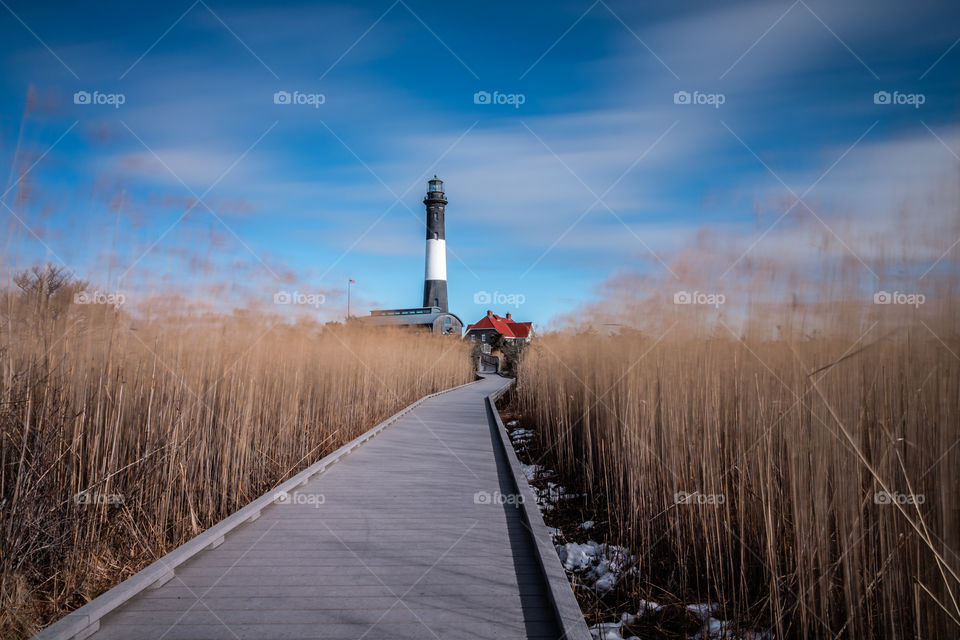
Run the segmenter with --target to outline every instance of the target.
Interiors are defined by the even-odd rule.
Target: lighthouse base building
[[[463,329],[463,323],[458,317],[448,311],[446,272],[445,228],[445,206],[448,202],[443,189],[443,183],[436,175],[428,183],[428,192],[423,202],[426,206],[426,244],[423,306],[399,309],[372,310],[369,316],[362,319],[368,324],[380,326],[405,326],[423,328],[435,333],[460,336]]]
[[[414,308],[379,310],[371,310],[371,315],[363,319],[368,324],[380,326],[400,326],[420,328],[439,334],[460,336],[463,328],[463,323],[456,315],[444,311],[438,307],[418,307]]]

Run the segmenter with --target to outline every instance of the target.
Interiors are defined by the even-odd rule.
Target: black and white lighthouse
[[[443,189],[443,182],[435,175],[433,179],[428,181],[428,192],[423,202],[426,206],[426,245],[425,274],[423,307],[438,307],[444,312],[448,311],[446,267],[446,255],[444,225],[445,209],[447,202]]]
[[[445,230],[444,218],[447,201],[443,189],[443,182],[435,176],[428,183],[428,191],[423,202],[426,206],[426,248],[423,305],[419,307],[392,309],[374,309],[370,311],[370,316],[363,319],[365,323],[375,326],[412,327],[430,330],[432,333],[460,337],[463,326],[462,321],[454,314],[449,312],[447,292]]]

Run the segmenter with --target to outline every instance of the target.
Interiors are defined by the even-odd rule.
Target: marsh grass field
[[[856,304],[759,306],[733,313],[673,304],[664,290],[628,315],[648,329],[577,327],[539,337],[521,361],[515,407],[537,435],[537,463],[556,470],[565,483],[601,499],[609,520],[601,539],[628,547],[638,557],[634,598],[686,603],[713,602],[743,629],[768,630],[777,638],[949,638],[960,634],[960,497],[960,449],[957,444],[960,415],[960,351],[954,277],[933,286],[923,305]]]
[[[676,619],[641,620],[653,637],[682,637],[689,603],[712,603],[735,628],[765,632],[776,638],[950,638],[960,632],[960,446],[960,336],[956,278],[950,271],[930,275],[922,301],[879,299],[829,277],[816,282],[808,302],[769,300],[761,289],[727,289],[725,304],[698,304],[647,278],[614,282],[619,289],[583,314],[590,322],[541,333],[521,352],[511,410],[536,434],[535,458],[525,462],[553,468],[568,486],[596,500],[580,506],[603,511],[603,526],[590,534],[635,553],[634,572],[615,592],[616,606],[633,607],[640,599],[670,603]],[[0,637],[23,638],[77,608],[421,396],[473,380],[469,342],[421,333],[286,317],[258,310],[198,314],[164,302],[129,312],[108,294],[90,299],[88,285],[51,266],[18,273],[3,292],[0,325]],[[582,609],[592,623],[614,614],[603,599],[582,592]]]
[[[134,317],[110,304],[76,304],[84,286],[60,272],[40,269],[4,291],[0,319],[0,638],[26,637],[129,576],[318,459],[425,394],[467,382],[473,378],[465,347],[457,341],[399,331],[367,331],[359,327],[283,321],[269,314],[187,315],[168,307],[150,317]]]

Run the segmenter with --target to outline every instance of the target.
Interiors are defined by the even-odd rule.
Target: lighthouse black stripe
[[[423,307],[438,306],[445,312],[448,310],[447,293],[447,284],[445,280],[425,280]]]
[[[444,224],[445,211],[443,204],[430,204],[428,207],[426,225],[426,239],[445,239]]]

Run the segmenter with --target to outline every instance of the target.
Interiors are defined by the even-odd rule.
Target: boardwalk
[[[511,473],[511,452],[503,450],[496,420],[485,404],[485,397],[505,385],[504,378],[492,377],[428,399],[335,464],[240,526],[179,566],[159,587],[142,590],[99,619],[99,629],[91,637],[97,640],[137,638],[146,639],[325,638],[356,639],[561,638],[556,601],[558,560],[552,556],[553,585],[538,552],[553,551],[542,535],[532,534],[524,516],[532,507],[514,507],[516,466]],[[568,607],[573,594],[560,594]]]

